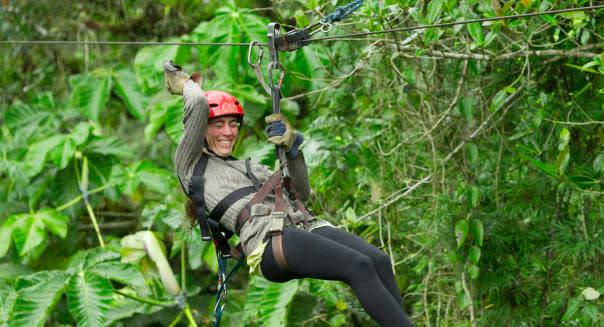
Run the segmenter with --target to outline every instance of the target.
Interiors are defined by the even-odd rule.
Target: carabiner
[[[248,50],[248,65],[249,65],[253,68],[255,68],[255,65],[259,66],[261,63],[263,55],[263,47],[259,45],[261,43],[255,40],[250,42]],[[258,46],[260,49],[258,56],[258,59],[256,64],[253,64],[251,59],[254,45],[258,45]]]

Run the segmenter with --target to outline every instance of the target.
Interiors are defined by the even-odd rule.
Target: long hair
[[[196,210],[196,206],[193,202],[188,196],[185,205],[185,226],[189,231],[193,229],[198,223],[197,221]]]

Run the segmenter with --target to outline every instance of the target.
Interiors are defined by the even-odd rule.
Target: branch
[[[546,57],[552,56],[557,57],[571,57],[592,59],[599,54],[597,53],[584,51],[591,49],[604,46],[604,42],[599,42],[601,43],[592,44],[583,47],[579,47],[569,50],[559,50],[555,49],[543,50],[522,50],[506,54],[499,55],[495,54],[491,55],[468,53],[449,52],[436,50],[431,50],[413,46],[403,46],[399,47],[400,51],[404,53],[415,53],[420,49],[422,55],[429,55],[437,58],[469,59],[480,60],[506,60],[529,56]],[[392,45],[392,50],[399,50]]]
[[[137,220],[131,220],[129,221],[116,222],[101,224],[99,224],[99,228],[102,229],[116,229],[129,228],[137,225]],[[79,231],[94,229],[94,225],[90,224],[85,224],[78,226],[78,230],[81,230]]]
[[[412,186],[406,189],[406,191],[399,195],[398,196],[366,214],[358,218],[357,221],[359,221],[368,217],[374,214],[380,210],[394,203],[400,199],[401,198],[407,195],[421,185],[429,181],[429,180],[432,175],[433,174],[430,174]]]
[[[491,120],[500,110],[496,110],[488,116],[486,120],[482,122],[480,126],[470,135],[464,140],[451,152],[442,160],[443,164],[449,160],[450,160],[452,156],[456,154],[466,143],[478,135],[486,126]],[[504,110],[504,114],[508,110],[512,103],[524,88],[527,83],[526,82],[520,86],[515,92],[506,98],[502,107]]]

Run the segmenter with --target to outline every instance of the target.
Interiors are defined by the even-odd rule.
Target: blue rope
[[[362,0],[355,0],[350,3],[344,6],[339,6],[335,9],[333,13],[332,13],[320,20],[321,23],[332,23],[346,18],[359,8],[363,2]]]

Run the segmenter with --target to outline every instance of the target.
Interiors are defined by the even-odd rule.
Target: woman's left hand
[[[287,151],[286,155],[290,158],[295,157],[298,151],[298,148],[304,139],[301,133],[294,131],[291,127],[287,119],[280,113],[278,114],[273,114],[266,117],[265,120],[268,124],[266,131],[269,136],[268,142],[285,147]]]

